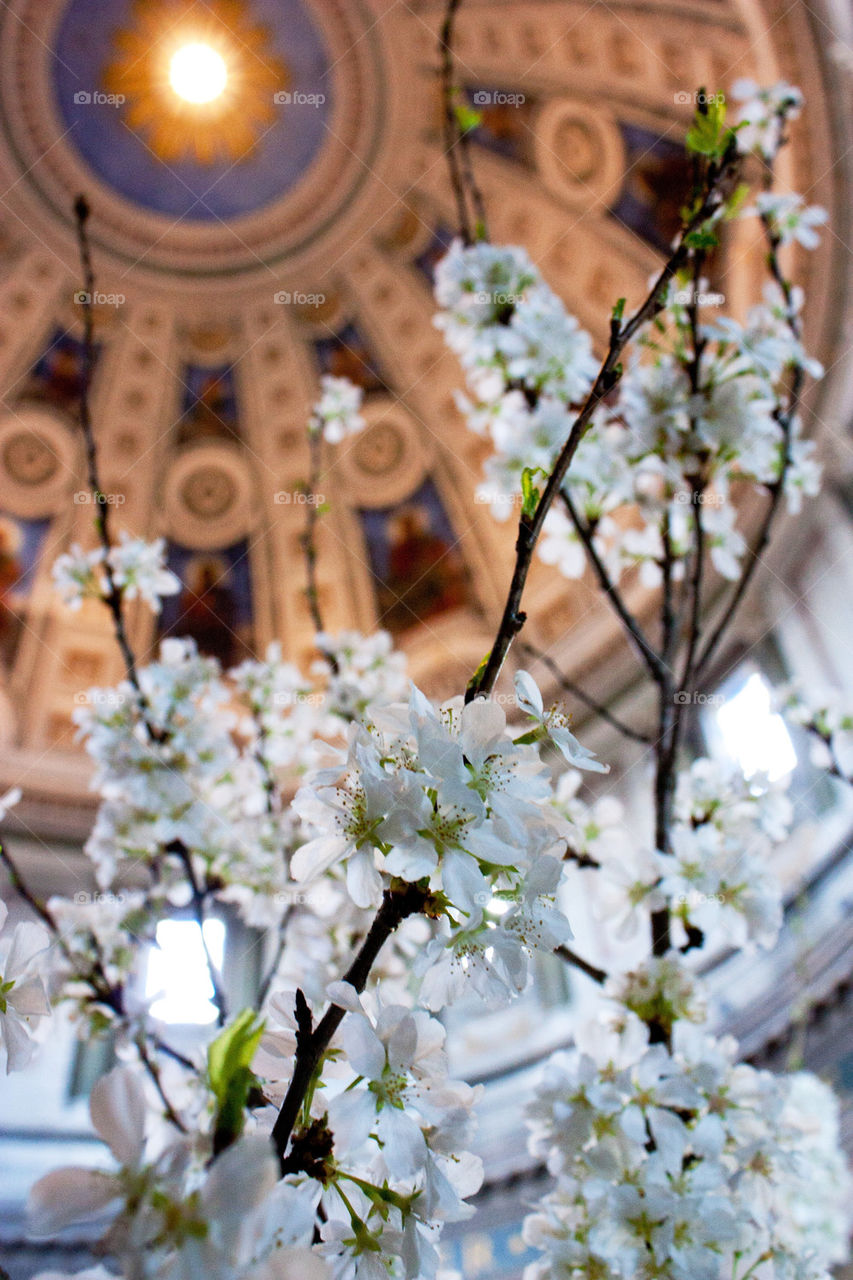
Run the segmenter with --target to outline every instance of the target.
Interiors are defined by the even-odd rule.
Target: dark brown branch
[[[602,969],[585,960],[570,948],[564,945],[560,945],[555,950],[555,954],[569,964],[582,972],[598,984],[602,985],[608,980],[608,974]]]
[[[284,1160],[290,1138],[312,1078],[346,1011],[332,1004],[312,1030],[311,1017],[301,993],[297,993],[297,1044],[294,1072],[272,1132],[272,1137],[280,1158]],[[370,971],[382,947],[404,919],[422,910],[428,896],[415,885],[410,884],[398,889],[385,890],[381,904],[370,928],[352,963],[342,978],[360,993],[364,990]]]
[[[307,582],[306,595],[315,632],[322,633],[325,629],[320,606],[316,569],[317,565],[316,528],[318,518],[316,490],[320,472],[322,444],[322,431],[319,425],[313,422],[308,432],[310,456],[310,478],[308,483],[305,528],[300,539],[306,563]]]
[[[658,684],[659,707],[658,740],[656,746],[656,765],[654,791],[655,813],[655,840],[657,850],[668,853],[675,783],[675,767],[679,724],[678,705],[675,699],[675,684],[672,668],[679,637],[673,598],[673,557],[669,513],[667,507],[661,529],[663,548],[661,569],[663,578],[661,611],[662,623],[662,658],[664,673]],[[655,956],[665,955],[670,946],[670,914],[667,906],[651,914],[652,949]]]
[[[520,651],[532,660],[541,662],[564,691],[574,697],[629,739],[647,745],[651,742],[650,736],[632,728],[613,713],[604,705],[598,702],[563,674],[555,661],[546,654],[527,642],[519,642]]]
[[[92,424],[89,399],[95,360],[94,314],[95,279],[87,228],[90,211],[86,198],[81,195],[75,201],[74,210],[83,283],[82,301],[84,333],[83,371],[79,397],[79,422],[84,441],[88,481],[95,509],[95,528],[104,554],[103,566],[107,584],[107,593],[104,599],[112,617],[115,634],[124,662],[128,678],[143,709],[148,705],[139,683],[136,659],[127,635],[123,610],[123,594],[115,580],[109,558],[112,545],[110,533],[110,505],[102,489],[98,469],[97,448]]]
[[[53,917],[46,905],[30,891],[4,843],[0,841],[0,861],[6,867],[12,888],[34,913],[51,931],[55,935],[59,936],[59,930]]]

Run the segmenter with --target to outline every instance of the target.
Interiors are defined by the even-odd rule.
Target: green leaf
[[[725,127],[726,105],[722,95],[705,95],[701,108],[696,111],[692,124],[686,135],[686,144],[688,151],[713,158],[722,156],[726,149],[732,131]]]
[[[612,322],[621,322],[623,317],[626,303],[626,297],[620,297],[612,309],[611,318]]]
[[[697,249],[708,249],[716,247],[719,242],[716,234],[708,225],[703,225],[688,233],[685,237],[684,242],[687,247]]]
[[[725,216],[726,220],[730,220],[737,216],[747,199],[750,193],[750,187],[748,183],[740,183],[727,201],[726,204]]]
[[[486,670],[491,654],[491,650],[487,651],[467,685],[467,691],[470,691],[478,687]]]
[[[245,1009],[211,1043],[208,1049],[208,1080],[215,1097],[220,1101],[226,1096],[231,1079],[238,1070],[250,1064],[264,1031],[264,1022],[256,1021],[257,1015],[253,1009]]]
[[[251,1090],[258,1082],[250,1066],[266,1025],[252,1009],[245,1009],[213,1040],[208,1049],[208,1084],[218,1104],[214,1120],[214,1151],[222,1151],[241,1134],[244,1123],[244,1110]]]
[[[481,114],[465,103],[461,103],[454,106],[454,113],[458,126],[463,133],[467,133],[476,128],[481,124],[482,120]]]
[[[540,491],[533,483],[534,478],[537,474],[546,475],[545,471],[541,468],[534,468],[524,467],[521,477],[522,499],[522,514],[524,518],[532,519],[538,505],[540,497]]]

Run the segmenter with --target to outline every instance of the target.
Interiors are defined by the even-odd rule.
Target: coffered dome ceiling
[[[85,689],[121,674],[106,621],[96,609],[72,615],[55,606],[48,583],[48,566],[70,541],[90,538],[91,521],[73,418],[80,370],[80,308],[71,205],[80,190],[92,204],[98,350],[93,399],[105,483],[118,526],[165,539],[185,591],[164,611],[160,632],[187,631],[227,661],[278,637],[296,660],[310,660],[311,634],[299,540],[305,514],[298,488],[308,469],[302,429],[321,372],[345,373],[365,386],[368,430],[339,449],[321,480],[331,511],[322,521],[321,597],[329,627],[388,625],[410,651],[415,677],[437,693],[459,688],[486,649],[508,577],[513,533],[473,501],[483,443],[466,432],[453,403],[460,372],[432,325],[431,270],[453,232],[453,205],[442,155],[436,45],[442,6],[414,0],[11,0],[0,8],[0,561],[3,733],[15,760],[41,777],[46,750],[71,748],[71,716]],[[830,212],[842,240],[849,201],[833,132],[832,102],[807,9],[741,0],[654,0],[593,6],[556,0],[466,0],[459,21],[459,75],[482,116],[474,152],[496,240],[522,241],[598,343],[615,297],[638,298],[676,227],[683,170],[679,149],[697,85],[727,87],[741,75],[798,82],[809,98],[786,175]],[[568,584],[540,565],[530,586],[531,638],[562,645],[579,667],[606,657],[613,633],[587,584]],[[812,289],[811,347],[831,365],[843,300],[830,236],[823,250],[800,265]],[[208,45],[228,72],[225,91],[207,103],[179,99],[168,79],[174,53],[193,41]],[[753,244],[737,230],[726,245],[718,283],[737,312],[758,266]],[[130,619],[140,650],[156,642],[149,618]],[[52,787],[62,784],[52,750]]]

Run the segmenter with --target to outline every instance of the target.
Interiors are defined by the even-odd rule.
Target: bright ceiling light
[[[196,42],[185,45],[176,51],[170,62],[170,83],[175,92],[183,99],[194,104],[204,104],[212,101],[224,91],[227,82],[228,72],[225,60],[217,51],[207,44]]]

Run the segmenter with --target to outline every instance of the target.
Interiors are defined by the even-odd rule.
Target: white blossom
[[[42,925],[29,921],[22,921],[15,926],[5,957],[0,963],[0,1042],[6,1050],[6,1072],[19,1071],[28,1065],[37,1049],[31,1033],[40,1020],[51,1012],[42,976],[39,971],[50,943],[50,936]],[[7,906],[0,900],[0,931],[4,927],[8,914]],[[7,804],[15,802],[8,798],[14,793],[8,793],[3,799]]]
[[[740,125],[737,134],[738,148],[744,155],[756,150],[768,160],[774,157],[782,141],[785,122],[798,118],[803,99],[799,89],[783,81],[767,88],[761,88],[752,79],[740,79],[732,86],[731,97],[742,104],[735,122]]]
[[[767,192],[757,195],[755,211],[770,222],[773,232],[784,246],[795,241],[807,249],[815,249],[819,243],[819,237],[815,229],[826,224],[828,220],[828,212],[820,206],[805,206],[802,197],[796,194]]]
[[[347,378],[325,375],[321,379],[321,397],[313,407],[313,429],[320,431],[327,443],[338,444],[346,437],[362,431],[366,424],[359,411],[363,400],[363,390]]]

